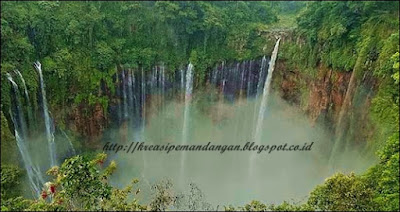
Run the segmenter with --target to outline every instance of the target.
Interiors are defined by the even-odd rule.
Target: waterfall
[[[28,117],[28,121],[31,127],[32,127],[34,123],[33,124],[34,119],[33,121],[32,109],[30,100],[26,84],[24,79],[21,73],[17,70],[15,70],[15,72],[19,77],[22,82],[23,87],[26,100],[27,106]]]
[[[141,69],[141,127],[141,134],[140,138],[141,142],[144,142],[145,138],[145,134],[146,116],[146,82],[145,73],[143,67]],[[146,165],[146,161],[145,154],[144,152],[140,155],[142,155],[143,171],[142,175],[144,179],[145,177],[145,171],[147,166]],[[139,114],[138,117],[139,119]]]
[[[261,137],[263,121],[267,103],[269,93],[272,79],[272,75],[274,70],[275,62],[277,57],[280,38],[279,38],[276,43],[272,53],[270,63],[268,69],[268,73],[267,77],[265,81],[262,98],[258,116],[256,127],[254,135],[254,139],[253,137],[255,143],[258,144],[261,142]],[[251,174],[254,170],[253,166],[255,154],[252,154],[250,158],[250,165],[249,163],[250,170],[249,174]],[[263,60],[264,62],[264,57]]]
[[[258,108],[258,104],[257,100],[258,100],[261,93],[262,86],[263,86],[262,84],[265,74],[264,74],[266,66],[266,58],[267,57],[263,56],[260,68],[259,74],[258,81],[256,89],[256,94],[254,107],[253,120],[253,130],[255,130],[257,125],[257,116],[259,112]],[[266,81],[264,81],[264,87],[265,89],[265,85]],[[269,73],[267,73],[267,76],[269,76]]]
[[[159,74],[160,76],[161,97],[160,98],[160,109],[161,113],[162,114],[163,114],[164,108],[165,102],[164,104],[165,96],[165,69],[164,64],[162,64],[160,70]],[[164,136],[165,128],[163,127],[160,128],[162,138]],[[164,118],[162,118],[161,121],[161,125],[164,126]],[[163,117],[165,117],[162,115],[160,116]]]
[[[144,71],[142,67],[141,73],[142,75],[141,85],[142,93],[141,99],[142,97],[142,140],[144,140],[145,124],[145,117],[146,119],[145,113],[146,101],[145,96],[146,98],[146,91],[145,87],[146,87]]]
[[[180,71],[180,75],[181,79],[180,78],[181,85],[181,89],[182,91],[186,88],[183,87],[185,86],[184,83],[184,70],[181,69]],[[183,96],[182,94],[182,100],[184,97],[184,93],[182,92]]]
[[[248,76],[247,93],[247,97],[250,97],[251,93],[251,89],[252,83],[251,85],[252,79],[252,72],[251,74],[253,62],[251,59],[249,66]]]
[[[116,76],[116,80],[117,86],[116,93],[117,97],[119,97],[120,99],[121,93],[121,84],[118,71],[118,68],[116,68],[117,71]],[[118,124],[120,124],[122,119],[122,110],[120,102],[117,105],[118,120]]]
[[[256,94],[256,99],[258,99],[261,92],[262,88],[263,79],[265,78],[265,72],[266,62],[266,58],[267,57],[263,56],[261,65],[259,75],[257,87]],[[269,75],[269,73],[266,74]],[[265,83],[265,81],[263,82]],[[265,86],[265,84],[263,85]]]
[[[243,62],[242,65],[241,73],[240,84],[240,97],[242,97],[242,95],[244,87],[244,82],[245,68],[246,62]]]
[[[189,120],[190,105],[190,101],[192,93],[193,87],[193,76],[192,72],[193,66],[190,62],[189,64],[186,73],[186,81],[185,100],[184,117],[182,133],[182,145],[183,145],[187,144],[187,140]],[[184,173],[185,155],[185,154],[184,150],[182,153],[181,164],[181,178],[183,181]]]
[[[164,103],[165,88],[165,69],[164,65],[162,65],[161,74],[161,85],[162,99]]]
[[[24,92],[26,99],[28,102],[29,103],[30,103],[29,100],[29,95],[27,91],[27,87],[24,79],[21,73],[17,70],[15,70],[15,72],[19,77],[21,80],[23,84]]]
[[[166,104],[170,97],[169,89],[172,88],[175,96],[182,100],[182,130],[178,135],[181,145],[187,145],[190,141],[191,129],[192,97],[194,74],[194,66],[190,63],[184,68],[175,70],[173,76],[167,75],[166,68],[163,63],[158,63],[161,65],[154,65],[146,72],[143,68],[135,74],[132,70],[126,69],[118,74],[119,81],[118,85],[120,89],[119,92],[121,100],[119,107],[121,111],[122,120],[127,120],[127,123],[135,127],[129,129],[129,134],[140,135],[140,140],[145,141],[145,132],[147,129],[146,119],[151,120],[145,110],[152,109],[151,113],[159,113],[156,125],[149,123],[152,126],[165,126],[167,123],[166,115],[172,114],[165,114]],[[251,111],[250,118],[245,120],[247,123],[238,123],[233,125],[237,137],[245,136],[239,133],[243,124],[248,124],[253,131],[246,135],[246,137],[250,135],[259,142],[259,137],[261,133],[261,118],[264,113],[268,91],[272,75],[273,67],[268,67],[268,57],[265,56],[256,60],[252,60],[237,62],[229,62],[223,61],[219,64],[215,66],[215,69],[208,73],[206,83],[218,88],[217,104],[215,117],[212,117],[211,121],[222,128],[226,122],[222,121],[230,115],[223,109],[231,107],[224,101],[234,102],[238,97],[246,98],[259,97],[263,96],[262,101],[265,103],[261,104],[261,98],[260,97],[254,112]],[[180,160],[178,175],[183,181],[186,175],[185,171],[188,157],[185,152],[181,152],[179,160]],[[166,138],[166,130],[159,127],[154,129],[157,133],[149,137],[155,141]],[[143,165],[144,169],[142,175],[146,170],[146,165],[145,154],[143,151]],[[273,53],[272,59],[276,60],[276,53]],[[150,103],[145,99],[149,97]],[[272,65],[275,61],[271,61]],[[277,48],[279,40],[276,45]]]
[[[42,73],[41,65],[38,61],[34,63],[34,67],[35,67],[39,74],[40,85],[41,89],[42,102],[43,106],[43,112],[45,123],[47,141],[48,141],[50,156],[50,160],[51,166],[55,166],[56,164],[56,148],[54,140],[54,133],[53,124],[51,119],[49,113],[47,105],[47,101],[46,97],[45,86]]]
[[[22,159],[26,169],[28,178],[31,185],[31,187],[37,196],[39,197],[40,195],[41,190],[41,186],[44,185],[44,180],[38,168],[32,162],[31,156],[30,156],[25,144],[25,139],[22,138],[17,130],[15,130],[15,136],[17,143],[17,145],[19,149],[22,156]],[[15,120],[12,118],[13,119],[13,123],[15,124]]]
[[[126,87],[127,87],[125,84],[126,78],[125,74],[125,70],[123,70],[122,73],[122,87],[123,103],[123,120],[126,120],[128,117],[128,107],[127,102],[128,104],[127,99],[127,91]]]
[[[347,88],[344,100],[340,111],[339,114],[338,120],[335,129],[335,138],[334,142],[329,158],[328,163],[332,168],[333,169],[336,165],[336,158],[341,151],[346,150],[341,148],[346,144],[345,140],[345,136],[346,128],[349,126],[346,117],[349,109],[351,105],[351,100],[353,97],[356,87],[357,82],[356,75],[356,69],[354,68],[351,75]],[[358,58],[357,61],[358,63]]]
[[[26,124],[24,119],[22,110],[22,106],[19,100],[19,92],[17,84],[13,80],[10,74],[6,74],[8,80],[11,82],[13,88],[15,101],[15,110],[10,111],[10,116],[14,125],[15,139],[16,137],[17,145],[22,157],[23,163],[27,172],[27,174],[31,187],[36,194],[36,195],[40,196],[40,190],[41,186],[44,182],[43,178],[39,170],[33,163],[27,147],[27,137]]]
[[[213,85],[216,85],[217,83],[218,69],[218,67],[216,67],[213,72],[212,74],[212,78],[211,81]]]
[[[137,84],[134,72],[132,70],[131,79],[132,84],[131,87],[131,91],[133,96],[132,99],[132,112],[133,116],[132,125],[133,132],[137,135],[137,130],[140,123],[140,121],[139,123],[140,117],[139,118],[140,111],[139,106],[140,102],[136,92]],[[137,137],[135,140],[139,140],[141,139]]]
[[[241,80],[242,80],[240,72],[240,63],[238,63],[236,64],[235,75],[235,90],[237,90],[239,84],[239,91],[241,88]]]
[[[126,78],[127,76],[127,101],[128,99],[127,106],[127,117],[128,115],[131,119],[133,116],[133,107],[134,103],[133,92],[133,84],[132,77],[132,72],[133,71],[129,70],[127,72]]]
[[[127,127],[127,134],[129,138],[133,137],[134,133],[134,123],[135,119],[134,106],[134,99],[133,86],[133,82],[132,78],[133,74],[131,69],[128,69],[126,76],[127,80],[127,97],[128,103],[127,101],[127,106],[128,112],[127,110],[127,115],[129,119]]]
[[[66,134],[64,130],[60,129],[60,130],[67,140],[72,151],[73,155],[76,155],[76,151],[75,148],[74,148],[72,143],[70,139],[67,134]]]

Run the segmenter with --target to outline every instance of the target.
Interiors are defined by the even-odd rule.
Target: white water
[[[67,140],[72,151],[73,155],[76,155],[76,151],[68,135],[66,134],[64,130],[60,129],[60,130],[63,134]]]
[[[135,127],[136,115],[134,111],[135,107],[135,99],[133,89],[134,84],[133,79],[133,71],[129,69],[126,73],[127,83],[127,87],[126,85],[127,90],[128,91],[124,93],[127,93],[128,98],[127,106],[128,110],[127,112],[129,120],[127,125],[128,135],[131,137],[135,136],[136,134],[134,127]]]
[[[23,84],[23,87],[26,100],[28,113],[28,120],[30,125],[32,126],[33,123],[31,122],[35,121],[33,119],[32,110],[31,112],[32,109],[30,100],[26,84],[24,79],[21,73],[17,70],[15,70],[15,72],[19,77],[21,80]]]
[[[28,93],[26,84],[24,79],[21,73],[17,70],[15,70],[15,72],[20,78],[23,84],[24,92],[25,96],[28,101],[28,103],[30,103],[29,100],[29,95]]]
[[[273,51],[271,57],[270,63],[268,68],[268,72],[263,91],[263,94],[260,107],[256,126],[254,135],[253,140],[256,144],[260,144],[261,140],[262,126],[264,118],[264,114],[265,112],[268,99],[268,95],[269,95],[272,78],[272,75],[274,70],[275,62],[277,57],[280,39],[281,38],[279,38],[276,43]],[[249,166],[249,175],[253,175],[252,174],[254,170],[255,154],[250,155]],[[264,63],[264,59],[263,57],[263,61]]]
[[[243,86],[245,85],[243,85],[244,81],[244,77],[245,69],[244,70],[245,64],[247,62],[243,62],[243,68],[241,73],[240,88],[240,94],[241,96],[244,88]]]
[[[132,131],[136,134],[134,135],[136,139],[134,140],[141,140],[141,138],[136,127],[140,125],[137,124],[139,124],[138,119],[140,119],[139,109],[138,105],[139,105],[137,94],[137,92],[135,92],[136,85],[137,83],[135,79],[135,75],[133,70],[131,73],[131,79],[130,79],[132,83],[131,87],[130,91],[131,90],[133,96],[132,97],[132,107],[131,109],[133,114],[135,118],[131,121],[132,127]]]
[[[125,70],[123,70],[122,73],[122,81],[123,85],[122,83],[123,89],[122,88],[123,95],[122,93],[123,97],[123,119],[124,121],[127,117],[128,119],[128,111],[127,98],[125,81]]]
[[[253,135],[255,132],[255,127],[257,124],[257,116],[259,112],[260,108],[258,108],[257,100],[258,100],[261,93],[263,79],[264,79],[266,64],[266,58],[267,57],[263,56],[260,68],[258,80],[255,99],[256,103],[254,105],[253,122],[252,124],[254,132]],[[267,81],[264,81],[264,89],[265,87],[265,82]],[[269,73],[266,74],[269,76]]]
[[[266,62],[266,58],[267,57],[263,56],[261,65],[259,75],[256,93],[256,99],[258,99],[258,96],[259,98],[261,92],[260,92],[262,88],[261,85],[262,87],[262,81],[263,83],[262,79],[264,79],[265,73]],[[270,74],[268,73],[267,73],[268,75]],[[264,85],[265,87],[265,84]]]
[[[185,71],[181,69],[180,72],[180,93],[182,93],[181,99],[185,99],[184,98],[185,95],[183,91],[185,90],[185,85],[184,81],[185,75],[184,77]]]
[[[51,166],[53,166],[57,165],[56,162],[57,159],[56,154],[56,148],[54,140],[54,131],[52,125],[52,121],[50,117],[47,105],[47,101],[46,97],[45,86],[42,73],[41,65],[38,61],[34,63],[34,67],[35,67],[39,74],[39,76],[41,91],[44,120],[45,120],[46,135],[48,143],[50,156],[50,160]]]
[[[208,140],[215,144],[244,144],[248,141],[255,141],[255,134],[260,135],[259,143],[278,144],[286,142],[301,145],[305,142],[316,141],[313,152],[304,152],[260,154],[250,163],[254,171],[249,181],[249,161],[253,156],[251,152],[235,152],[220,154],[216,152],[179,152],[167,154],[149,151],[130,154],[115,154],[114,158],[120,167],[113,176],[113,183],[121,187],[130,182],[132,178],[139,178],[141,183],[140,187],[142,191],[139,198],[147,202],[151,195],[151,184],[165,178],[172,179],[179,192],[186,189],[189,183],[196,183],[214,204],[244,204],[253,199],[267,199],[274,204],[292,198],[301,198],[330,174],[326,171],[324,161],[324,147],[330,141],[321,129],[313,128],[297,108],[287,105],[272,92],[268,94],[271,84],[273,67],[278,51],[274,51],[270,69],[266,68],[270,59],[247,61],[243,67],[238,67],[237,62],[224,63],[216,68],[212,76],[216,88],[204,89],[193,89],[193,68],[189,66],[181,71],[176,71],[174,77],[164,77],[163,68],[155,67],[142,74],[142,85],[147,84],[146,92],[142,91],[142,112],[147,109],[146,124],[144,124],[146,143],[153,144],[205,144]],[[224,101],[226,97],[238,97],[239,89],[247,89],[248,95],[246,99],[240,97],[234,101]],[[261,79],[259,95],[258,101],[254,101],[260,73],[264,69],[264,78]],[[181,98],[163,98],[171,95],[171,91]],[[299,184],[296,178],[309,179]],[[147,92],[146,108],[143,96]],[[133,90],[138,97],[141,90]],[[256,124],[260,129],[255,132]],[[196,96],[191,95],[196,90]],[[169,90],[172,85],[177,86]],[[164,101],[161,106],[160,99]]]
[[[142,109],[142,138],[140,139],[144,140],[145,128],[145,124],[146,118],[145,114],[146,104],[146,92],[145,85],[146,87],[144,72],[143,67],[141,71],[142,73],[142,87],[141,85],[142,91]]]
[[[10,116],[14,125],[16,141],[17,141],[17,145],[22,157],[23,163],[27,172],[27,175],[32,189],[38,197],[40,194],[40,190],[41,186],[44,182],[43,178],[40,171],[38,171],[38,168],[33,164],[31,155],[29,153],[27,146],[27,134],[25,126],[25,121],[23,117],[22,106],[18,99],[19,93],[17,84],[13,80],[10,74],[6,74],[8,80],[10,81],[13,87],[15,93],[16,105],[16,109],[15,114],[10,112]],[[17,119],[19,122],[18,124]]]
[[[251,75],[250,71],[253,69],[251,69],[252,67],[253,61],[250,61],[249,68],[248,73],[249,71],[247,82],[248,83],[247,86],[247,94],[248,98],[250,95],[251,81],[252,77],[251,79]]]
[[[186,73],[186,81],[185,100],[184,119],[182,131],[182,145],[187,144],[188,131],[189,123],[190,101],[193,88],[193,76],[192,72],[193,66],[191,63],[188,66]],[[181,179],[184,179],[184,175],[185,161],[186,160],[185,156],[185,152],[183,150],[181,160]]]

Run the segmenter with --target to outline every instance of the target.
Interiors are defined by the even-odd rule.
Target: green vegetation
[[[361,86],[366,75],[372,75],[377,81],[377,91],[372,99],[369,114],[370,121],[374,128],[374,135],[368,142],[371,150],[378,148],[379,163],[361,175],[351,175],[336,174],[311,192],[308,203],[318,210],[381,210],[388,211],[399,210],[399,167],[398,163],[399,159],[399,123],[399,92],[398,87],[399,65],[399,2],[314,2],[308,4],[297,19],[298,26],[291,41],[282,44],[281,55],[290,69],[298,70],[311,80],[316,79],[318,66],[322,65],[337,71],[353,71],[356,76],[356,92],[362,92]],[[360,129],[360,123],[355,123],[349,127]],[[309,89],[301,89],[301,93],[309,92]],[[350,101],[356,102],[356,95]],[[348,119],[354,119],[353,115]]]
[[[122,211],[142,210],[147,208],[138,204],[135,199],[127,202],[128,196],[132,191],[134,186],[137,182],[136,180],[130,185],[123,189],[112,188],[107,181],[108,178],[116,168],[116,164],[112,162],[106,167],[101,169],[103,162],[106,158],[106,154],[99,154],[94,158],[90,158],[78,156],[68,159],[59,167],[53,167],[47,173],[55,178],[51,181],[46,183],[46,189],[42,191],[41,198],[37,200],[25,200],[20,197],[4,199],[2,194],[2,211],[13,210],[44,211],[67,210],[78,211],[87,210],[91,211],[96,210],[115,210]],[[10,176],[8,174],[3,186],[3,178],[2,181],[2,190],[6,190],[10,180],[14,180],[15,176]]]
[[[12,165],[3,165],[2,163],[1,170],[1,197],[2,201],[7,199],[16,197],[16,196],[20,195],[20,181],[22,174],[21,170],[17,167]]]
[[[172,71],[187,64],[189,60],[195,65],[198,82],[202,82],[208,67],[212,66],[216,61],[249,59],[264,55],[270,51],[263,50],[266,44],[265,38],[259,35],[267,24],[277,21],[276,13],[271,8],[272,2],[259,2],[255,3],[241,2],[228,3],[222,2],[60,2],[2,2],[2,18],[1,51],[2,81],[6,80],[3,74],[14,69],[21,70],[31,92],[37,92],[37,80],[32,69],[33,60],[42,61],[47,89],[54,91],[49,93],[50,107],[54,109],[83,104],[86,108],[99,102],[106,112],[111,97],[98,90],[103,85],[114,92],[112,76],[116,73],[116,66],[131,68],[144,67],[146,71],[156,64],[163,63]],[[9,104],[8,95],[2,95],[3,111],[8,111]],[[2,85],[2,91],[6,94],[9,88]]]
[[[355,74],[357,87],[364,83],[363,79],[367,74],[374,79],[372,102],[369,107],[368,120],[373,126],[373,136],[367,142],[376,149],[379,162],[360,175],[337,173],[313,190],[306,201],[298,203],[285,202],[279,205],[267,205],[259,201],[253,201],[243,206],[226,206],[224,210],[259,211],[286,211],[337,210],[344,211],[377,210],[390,211],[399,210],[399,75],[399,2],[309,2],[305,3],[245,2],[110,2],[66,2],[40,1],[36,2],[2,2],[1,33],[1,92],[1,210],[163,210],[173,208],[176,198],[169,193],[173,186],[167,183],[159,186],[153,199],[148,205],[141,205],[135,197],[140,190],[134,191],[137,180],[123,190],[112,187],[107,180],[116,168],[114,161],[104,168],[106,154],[99,154],[94,159],[87,156],[78,156],[68,159],[59,167],[54,167],[47,172],[54,179],[47,184],[40,200],[23,199],[20,189],[22,172],[18,167],[18,153],[14,136],[7,120],[10,107],[10,86],[4,74],[18,68],[23,75],[30,93],[38,93],[38,75],[33,74],[32,63],[36,60],[42,61],[47,89],[53,91],[48,93],[49,104],[52,111],[62,111],[58,123],[62,125],[69,112],[65,108],[82,107],[90,111],[95,104],[101,104],[105,112],[115,93],[113,77],[119,67],[149,70],[154,64],[165,63],[169,73],[191,61],[195,65],[196,85],[201,85],[209,69],[217,62],[224,60],[243,60],[269,54],[272,45],[263,32],[276,29],[294,32],[283,41],[278,58],[286,63],[288,69],[299,71],[306,80],[316,79],[318,66],[324,66],[338,72],[351,72]],[[305,79],[300,90],[302,96],[308,96]],[[36,96],[31,95],[33,107],[38,108]],[[110,90],[111,94],[102,91],[103,86]]]
[[[1,111],[1,163],[4,164],[11,164],[16,162],[19,155],[18,154],[17,146],[15,140],[15,139],[8,126],[7,120],[3,114],[3,111]]]

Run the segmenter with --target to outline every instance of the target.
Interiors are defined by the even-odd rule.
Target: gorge
[[[391,210],[398,209],[398,124],[398,2],[198,2],[2,2],[2,19],[1,120],[2,182],[2,210],[167,210]],[[145,151],[132,154],[110,152],[103,154],[103,146],[109,142],[125,145],[134,141],[149,144],[198,144],[245,145],[247,141],[260,145],[302,145],[313,143],[311,150],[264,153],[235,151],[225,153],[188,151],[165,153]]]

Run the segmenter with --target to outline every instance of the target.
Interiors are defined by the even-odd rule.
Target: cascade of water
[[[130,68],[127,73],[127,86],[128,104],[128,114],[130,118],[134,116],[134,109],[133,111],[134,103],[134,97],[133,80],[133,72]]]
[[[271,83],[272,79],[272,74],[274,70],[275,62],[277,57],[280,38],[279,38],[276,43],[273,51],[271,57],[270,63],[268,69],[268,74],[265,83],[263,91],[262,99],[260,107],[255,131],[254,136],[254,142],[259,145],[261,138],[262,125],[263,123],[264,115],[266,108]],[[253,153],[250,158],[250,162],[249,167],[250,169],[249,174],[253,173],[254,168],[254,164],[253,163],[255,155]]]
[[[182,136],[182,145],[187,144],[187,140],[189,123],[190,101],[193,88],[193,76],[192,72],[193,66],[190,62],[189,64],[186,73],[186,81],[185,100],[184,119],[183,123]],[[184,174],[185,154],[184,150],[182,153],[181,164],[181,178],[183,181]]]
[[[161,80],[162,78],[161,82],[161,86],[162,96],[164,100],[165,90],[165,69],[164,65],[162,65],[161,74]]]
[[[18,149],[19,149],[22,156],[22,159],[26,169],[28,178],[31,185],[31,187],[37,196],[39,197],[40,195],[42,185],[44,185],[44,180],[38,168],[33,163],[25,144],[25,140],[20,136],[18,131],[16,129],[15,131],[15,136],[17,143]],[[13,119],[13,123],[15,124],[15,122]]]
[[[135,135],[139,133],[136,133],[137,128],[138,129],[140,129],[140,105],[140,99],[137,97],[141,95],[140,94],[137,83],[137,80],[133,71],[131,76],[132,84],[133,102],[132,104],[133,108],[132,110],[134,111],[132,113],[134,114],[133,119],[133,127],[135,134]],[[138,138],[137,136],[136,140],[140,140],[139,136]]]
[[[258,106],[259,106],[258,102],[257,101],[259,98],[263,84],[263,82],[266,83],[263,80],[265,75],[266,62],[266,58],[267,57],[263,56],[261,63],[258,80],[256,91],[256,95],[255,100],[253,118],[253,126],[256,126],[257,126],[257,116],[259,112]],[[253,127],[253,131],[254,130],[256,129]],[[268,72],[267,75],[269,75]],[[254,132],[253,133],[254,135]]]
[[[117,70],[116,79],[117,85],[116,94],[120,99],[121,93],[120,95],[121,91],[121,84],[119,76],[118,69]],[[122,120],[122,110],[121,103],[120,101],[117,105],[118,120],[118,124],[120,124]]]
[[[27,105],[28,121],[31,127],[32,125],[33,127],[34,122],[32,113],[32,109],[30,100],[29,95],[25,81],[21,73],[17,70],[15,70],[15,72],[19,77],[23,84],[22,83],[23,87],[25,96]]]
[[[181,69],[180,71],[181,83],[181,90],[184,91],[185,90],[184,85],[185,87],[184,82],[184,73],[185,75],[184,70]],[[182,92],[181,91],[182,95],[182,100],[184,97],[184,93]]]
[[[38,171],[38,168],[34,165],[31,157],[28,150],[26,141],[27,137],[26,124],[24,119],[22,110],[22,106],[19,100],[19,93],[17,84],[13,80],[10,74],[6,74],[8,80],[11,82],[15,96],[14,94],[15,104],[15,109],[12,113],[10,109],[10,116],[14,125],[15,139],[16,137],[17,145],[22,157],[23,163],[27,172],[27,174],[31,187],[38,197],[40,194],[40,189],[44,182],[43,178],[40,171]]]
[[[240,65],[239,61],[236,65],[235,74],[234,72],[235,80],[235,90],[240,90],[241,82],[240,66]]]
[[[18,121],[17,125],[15,127],[19,129],[18,131],[22,134],[24,138],[27,134],[27,129],[26,124],[23,118],[22,105],[19,98],[19,90],[18,86],[15,82],[12,77],[8,72],[6,75],[7,79],[11,82],[15,96],[15,100],[16,106],[15,104],[16,111],[15,109],[16,115],[16,121]]]
[[[145,121],[146,115],[145,117],[146,111],[146,87],[145,76],[143,68],[142,68],[141,72],[142,76],[141,84],[142,94],[141,99],[142,97],[142,140],[144,139],[145,125]]]
[[[131,72],[130,78],[131,84],[130,92],[132,93],[132,100],[131,104],[132,106],[132,113],[131,111],[133,118],[133,122],[132,120],[133,125],[132,127],[136,126],[137,116],[138,113],[137,108],[137,94],[135,73],[133,69]]]
[[[41,65],[38,61],[34,63],[34,67],[35,67],[39,74],[39,78],[40,82],[43,111],[44,119],[45,121],[46,135],[49,147],[50,157],[51,166],[53,166],[57,165],[56,159],[57,161],[56,152],[56,146],[54,140],[54,132],[52,120],[51,120],[47,105],[47,101],[46,97],[45,86],[42,73]]]
[[[266,62],[266,58],[267,57],[263,56],[260,69],[258,81],[256,93],[256,99],[258,99],[262,89],[263,83],[264,82],[266,81],[262,80],[265,78],[265,72]],[[268,76],[268,73],[267,74]]]
[[[251,94],[251,90],[252,84],[251,85],[252,79],[252,71],[253,61],[251,59],[249,66],[248,75],[247,94],[247,98],[249,98]]]
[[[123,103],[123,120],[126,120],[128,117],[129,116],[128,113],[127,90],[125,70],[123,70],[122,73],[122,87]]]
[[[228,80],[224,79],[223,79],[222,83],[222,87],[221,91],[222,93],[222,97],[224,97],[224,95],[225,91],[224,93],[225,89],[226,81]]]
[[[141,69],[141,134],[140,138],[141,142],[144,142],[145,140],[145,134],[146,116],[146,78],[145,73],[143,67]],[[142,155],[143,169],[143,173],[142,174],[144,179],[145,174],[146,166],[147,168],[146,163],[145,152],[143,152]]]
[[[162,113],[164,111],[165,103],[165,69],[164,64],[162,64],[161,69],[161,109]],[[164,136],[165,127],[161,127],[161,135]],[[162,121],[162,126],[164,126],[164,119],[160,120]]]
[[[65,132],[64,130],[60,129],[60,130],[64,136],[67,140],[72,151],[73,155],[76,155],[76,151],[69,137]]]
[[[243,92],[244,86],[244,82],[245,68],[246,62],[243,62],[242,65],[241,72],[240,87],[240,95],[241,97]]]
[[[217,83],[218,70],[218,66],[216,66],[213,72],[212,79],[212,85],[213,83],[216,87]]]
[[[153,94],[154,92],[154,86],[156,83],[156,77],[155,72],[156,74],[156,68],[157,70],[156,66],[155,66],[152,71],[151,73],[150,86],[150,94]]]
[[[133,74],[131,69],[128,69],[126,77],[127,79],[127,98],[128,102],[127,105],[128,110],[127,112],[129,119],[127,130],[128,132],[126,133],[130,136],[128,137],[132,137],[134,132],[132,129],[134,128],[135,115],[134,108],[134,99],[133,86],[133,82],[132,78]]]

